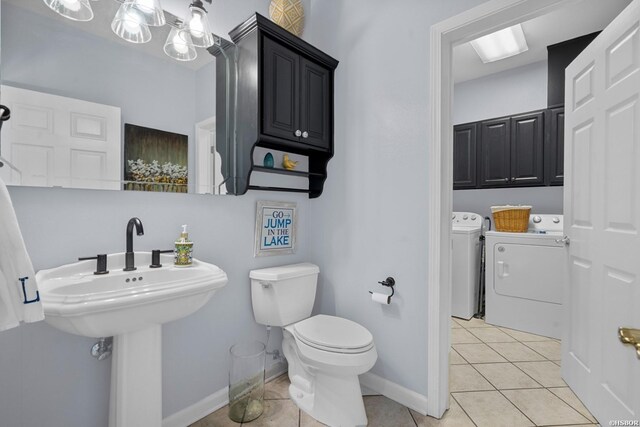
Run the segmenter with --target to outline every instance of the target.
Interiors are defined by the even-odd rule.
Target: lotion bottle
[[[176,267],[188,267],[192,265],[193,260],[192,256],[193,250],[193,242],[189,240],[187,229],[187,225],[182,225],[183,230],[179,237],[175,243],[175,259],[174,263]]]

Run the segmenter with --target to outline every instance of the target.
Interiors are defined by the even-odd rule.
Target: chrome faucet
[[[127,225],[126,234],[126,243],[125,266],[124,271],[131,271],[136,270],[134,258],[133,243],[133,229],[135,225],[136,233],[139,237],[140,236],[144,235],[144,231],[142,223],[140,219],[136,217],[130,219]]]

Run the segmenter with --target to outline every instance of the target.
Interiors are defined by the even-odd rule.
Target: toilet
[[[331,427],[367,426],[367,419],[358,376],[370,370],[377,360],[377,353],[371,333],[358,323],[339,317],[324,315],[310,316],[314,304],[319,267],[310,263],[296,264],[250,271],[253,312],[257,323],[283,327],[283,352],[289,365],[288,372],[290,380],[289,395],[298,407],[317,420]]]

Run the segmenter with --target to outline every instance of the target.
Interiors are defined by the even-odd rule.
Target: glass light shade
[[[139,12],[143,17],[147,26],[163,26],[166,22],[164,12],[159,0],[125,0],[123,4],[129,6]]]
[[[207,48],[214,45],[214,39],[211,32],[206,10],[199,6],[192,4],[190,7],[192,17],[188,20],[187,27],[190,33],[192,40],[194,46],[198,47]]]
[[[94,15],[92,8],[91,8],[89,0],[44,0],[44,3],[55,12],[69,19],[76,21],[89,21],[93,19]]]
[[[191,61],[197,58],[197,52],[193,44],[190,33],[184,27],[180,28],[173,27],[170,32],[164,46],[164,52],[170,57],[179,61]]]
[[[141,12],[129,5],[122,4],[118,10],[112,22],[111,27],[114,33],[124,40],[134,43],[145,43],[151,40],[151,32],[146,24]]]

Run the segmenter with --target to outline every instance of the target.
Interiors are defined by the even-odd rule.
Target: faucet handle
[[[98,254],[98,255],[91,257],[84,257],[78,258],[79,261],[92,260],[97,260],[97,262],[96,271],[93,273],[96,275],[101,275],[109,273],[107,269],[107,254]]]
[[[152,250],[152,258],[150,268],[159,268],[163,266],[160,262],[160,254],[165,253],[171,253],[175,251],[172,249],[170,250]]]

